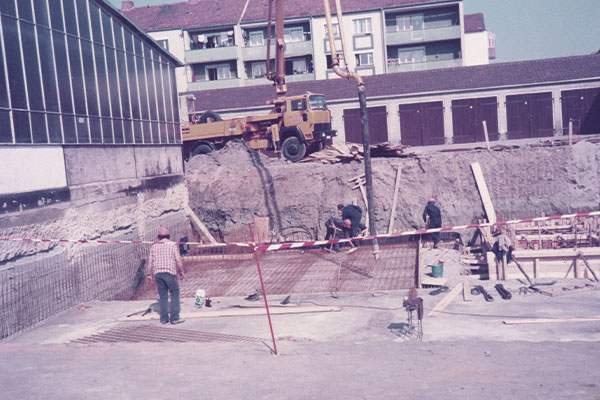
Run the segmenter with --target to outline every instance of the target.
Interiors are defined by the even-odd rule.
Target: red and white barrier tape
[[[595,211],[591,212],[561,215],[495,222],[496,223],[486,223],[427,229],[416,230],[354,238],[310,241],[304,242],[293,242],[277,244],[233,243],[217,243],[213,244],[198,242],[175,242],[178,244],[187,244],[205,248],[224,247],[245,247],[260,251],[272,251],[288,249],[293,249],[339,243],[343,243],[385,238],[417,235],[431,233],[456,231],[479,228],[511,225],[521,223],[541,222],[545,221],[596,216],[600,216],[600,211]],[[35,242],[46,243],[86,243],[109,244],[148,244],[161,243],[156,241],[145,241],[135,240],[131,241],[119,240],[56,239],[14,238],[4,238],[0,237],[0,242],[5,241]]]

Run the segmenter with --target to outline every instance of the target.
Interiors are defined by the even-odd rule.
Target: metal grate
[[[122,326],[114,328],[108,331],[92,335],[72,341],[71,343],[82,344],[126,342],[134,343],[147,342],[259,342],[264,339],[259,338],[226,334],[206,332],[151,325],[137,325],[135,326]]]
[[[374,261],[371,245],[363,244],[352,254],[346,254],[349,247],[342,247],[340,252],[329,252],[319,248],[300,250],[289,250],[263,254],[259,256],[263,276],[267,292],[272,295],[338,292],[354,292],[384,290],[400,290],[414,287],[416,283],[415,270],[417,247],[417,242],[386,244],[380,246],[381,258],[378,263]],[[260,287],[255,260],[222,260],[198,261],[193,259],[185,262],[186,276],[180,283],[180,292],[182,297],[194,297],[197,289],[203,288],[209,296],[242,296],[252,292]],[[135,299],[155,300],[157,293],[155,283],[142,285],[135,294]]]

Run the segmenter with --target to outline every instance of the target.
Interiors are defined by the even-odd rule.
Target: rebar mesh
[[[7,338],[36,324],[81,302],[93,300],[129,300],[144,281],[146,260],[150,245],[142,244],[126,244],[60,243],[49,251],[47,243],[23,242],[18,246],[31,246],[32,252],[40,254],[0,265],[0,339]],[[177,217],[162,219],[160,225],[168,227],[173,237],[190,235],[189,222]],[[101,239],[126,241],[139,240],[138,231],[133,231],[114,237]],[[159,228],[159,224],[147,226],[146,236],[155,238]],[[6,251],[14,242],[0,242],[0,251]]]

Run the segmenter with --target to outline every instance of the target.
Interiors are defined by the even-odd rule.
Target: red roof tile
[[[144,6],[121,10],[124,14],[143,29],[147,31],[151,31],[182,28],[187,29],[236,24],[242,15],[246,0],[192,0],[183,2],[151,6]],[[357,11],[396,7],[419,4],[438,3],[438,0],[345,0],[342,5],[344,13]],[[285,6],[285,18],[291,18],[324,15],[324,9],[322,0],[303,0],[299,1],[288,1]],[[242,22],[266,21],[268,13],[268,0],[249,0]],[[332,0],[332,12],[336,9]]]
[[[407,95],[423,93],[475,89],[495,88],[515,85],[540,84],[590,78],[600,79],[600,55],[586,55],[569,57],[474,66],[378,75],[365,77],[367,97],[371,97]],[[266,101],[273,98],[275,91],[271,85],[245,87],[192,92],[196,98],[196,110],[222,110],[260,106],[265,105]],[[288,94],[295,95],[307,92],[321,93],[327,96],[328,101],[348,99],[355,99],[357,95],[356,83],[338,79],[309,81],[288,84]]]
[[[464,27],[465,33],[481,32],[486,30],[485,24],[484,17],[483,13],[477,13],[473,14],[464,14]]]

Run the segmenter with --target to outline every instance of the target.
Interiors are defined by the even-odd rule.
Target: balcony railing
[[[241,86],[241,80],[238,78],[232,78],[234,79],[211,80],[200,80],[192,82],[187,82],[187,91],[199,91],[215,89],[221,89],[228,88],[237,87]]]
[[[399,64],[392,62],[388,61],[388,73],[392,73],[414,71],[428,70],[446,68],[454,67],[458,67],[462,66],[462,59],[458,58],[459,59],[438,60],[413,63],[405,63]]]
[[[185,61],[187,64],[200,63],[205,63],[222,61],[235,59],[239,58],[237,53],[239,47],[235,46],[227,46],[225,47],[210,48],[189,50],[185,52]]]
[[[461,29],[459,25],[453,25],[455,26],[442,27],[416,30],[394,31],[390,31],[386,32],[386,45],[401,45],[417,43],[453,39],[459,39],[461,36]]]
[[[286,57],[293,57],[307,55],[312,55],[312,41],[301,41],[297,42],[286,42],[285,53]],[[248,46],[242,48],[242,56],[244,60],[266,60],[267,45],[261,46]],[[271,57],[275,57],[275,45],[271,44]]]
[[[307,73],[305,74],[286,75],[285,80],[286,78],[286,83],[295,82],[315,80],[315,76],[314,73]],[[249,78],[245,80],[245,86],[251,86],[266,85],[273,84],[273,82],[268,80],[265,78]]]

